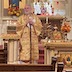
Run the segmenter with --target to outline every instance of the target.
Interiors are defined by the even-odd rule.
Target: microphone
[[[34,26],[32,25],[34,25],[36,20],[32,17],[30,15],[27,26],[30,28],[30,25]]]

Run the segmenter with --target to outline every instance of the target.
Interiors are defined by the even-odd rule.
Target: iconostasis
[[[11,4],[16,4],[16,6],[20,6],[19,7],[22,11],[23,14],[23,9],[26,4],[31,5],[33,8],[34,6],[34,13],[37,14],[39,14],[46,13],[44,14],[48,13],[50,15],[54,14],[53,15],[59,14],[61,15],[65,15],[65,8],[66,10],[65,6],[65,2],[66,4],[65,0],[4,0],[3,4],[4,3],[3,7],[4,5],[4,10],[3,8],[4,12],[4,16],[8,16],[8,8],[9,8]],[[44,5],[44,9],[43,7]],[[37,4],[36,5],[36,3],[37,3]],[[45,11],[45,9],[46,9],[46,10]],[[38,12],[39,13],[37,13],[37,12]]]

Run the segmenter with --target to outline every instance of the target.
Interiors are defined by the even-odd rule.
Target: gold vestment
[[[17,22],[17,34],[22,37],[20,38],[20,43],[21,43],[22,49],[20,53],[20,60],[22,60],[22,61],[27,61],[30,60],[30,28],[26,24],[29,18],[27,15],[23,15],[19,17],[18,22]],[[40,34],[42,26],[41,22],[39,19],[36,15],[32,14],[30,15],[33,19],[35,19],[34,27],[31,28],[31,41],[32,41],[32,48],[31,48],[31,53],[32,55],[31,55],[32,57],[31,58],[32,60],[38,60],[39,59],[39,49],[38,49],[38,36]],[[21,36],[22,35],[22,36]]]

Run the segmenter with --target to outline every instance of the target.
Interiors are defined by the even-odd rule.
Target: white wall
[[[70,22],[71,30],[67,35],[67,38],[70,40],[72,40],[72,20],[70,18]]]

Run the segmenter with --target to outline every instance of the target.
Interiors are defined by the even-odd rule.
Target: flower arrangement
[[[61,31],[69,33],[67,32],[70,32],[71,28],[71,27],[68,22],[65,22],[63,26],[61,26]]]
[[[10,5],[8,9],[8,15],[13,16],[20,16],[21,12],[21,11],[18,6],[17,7],[14,3],[13,5]]]

